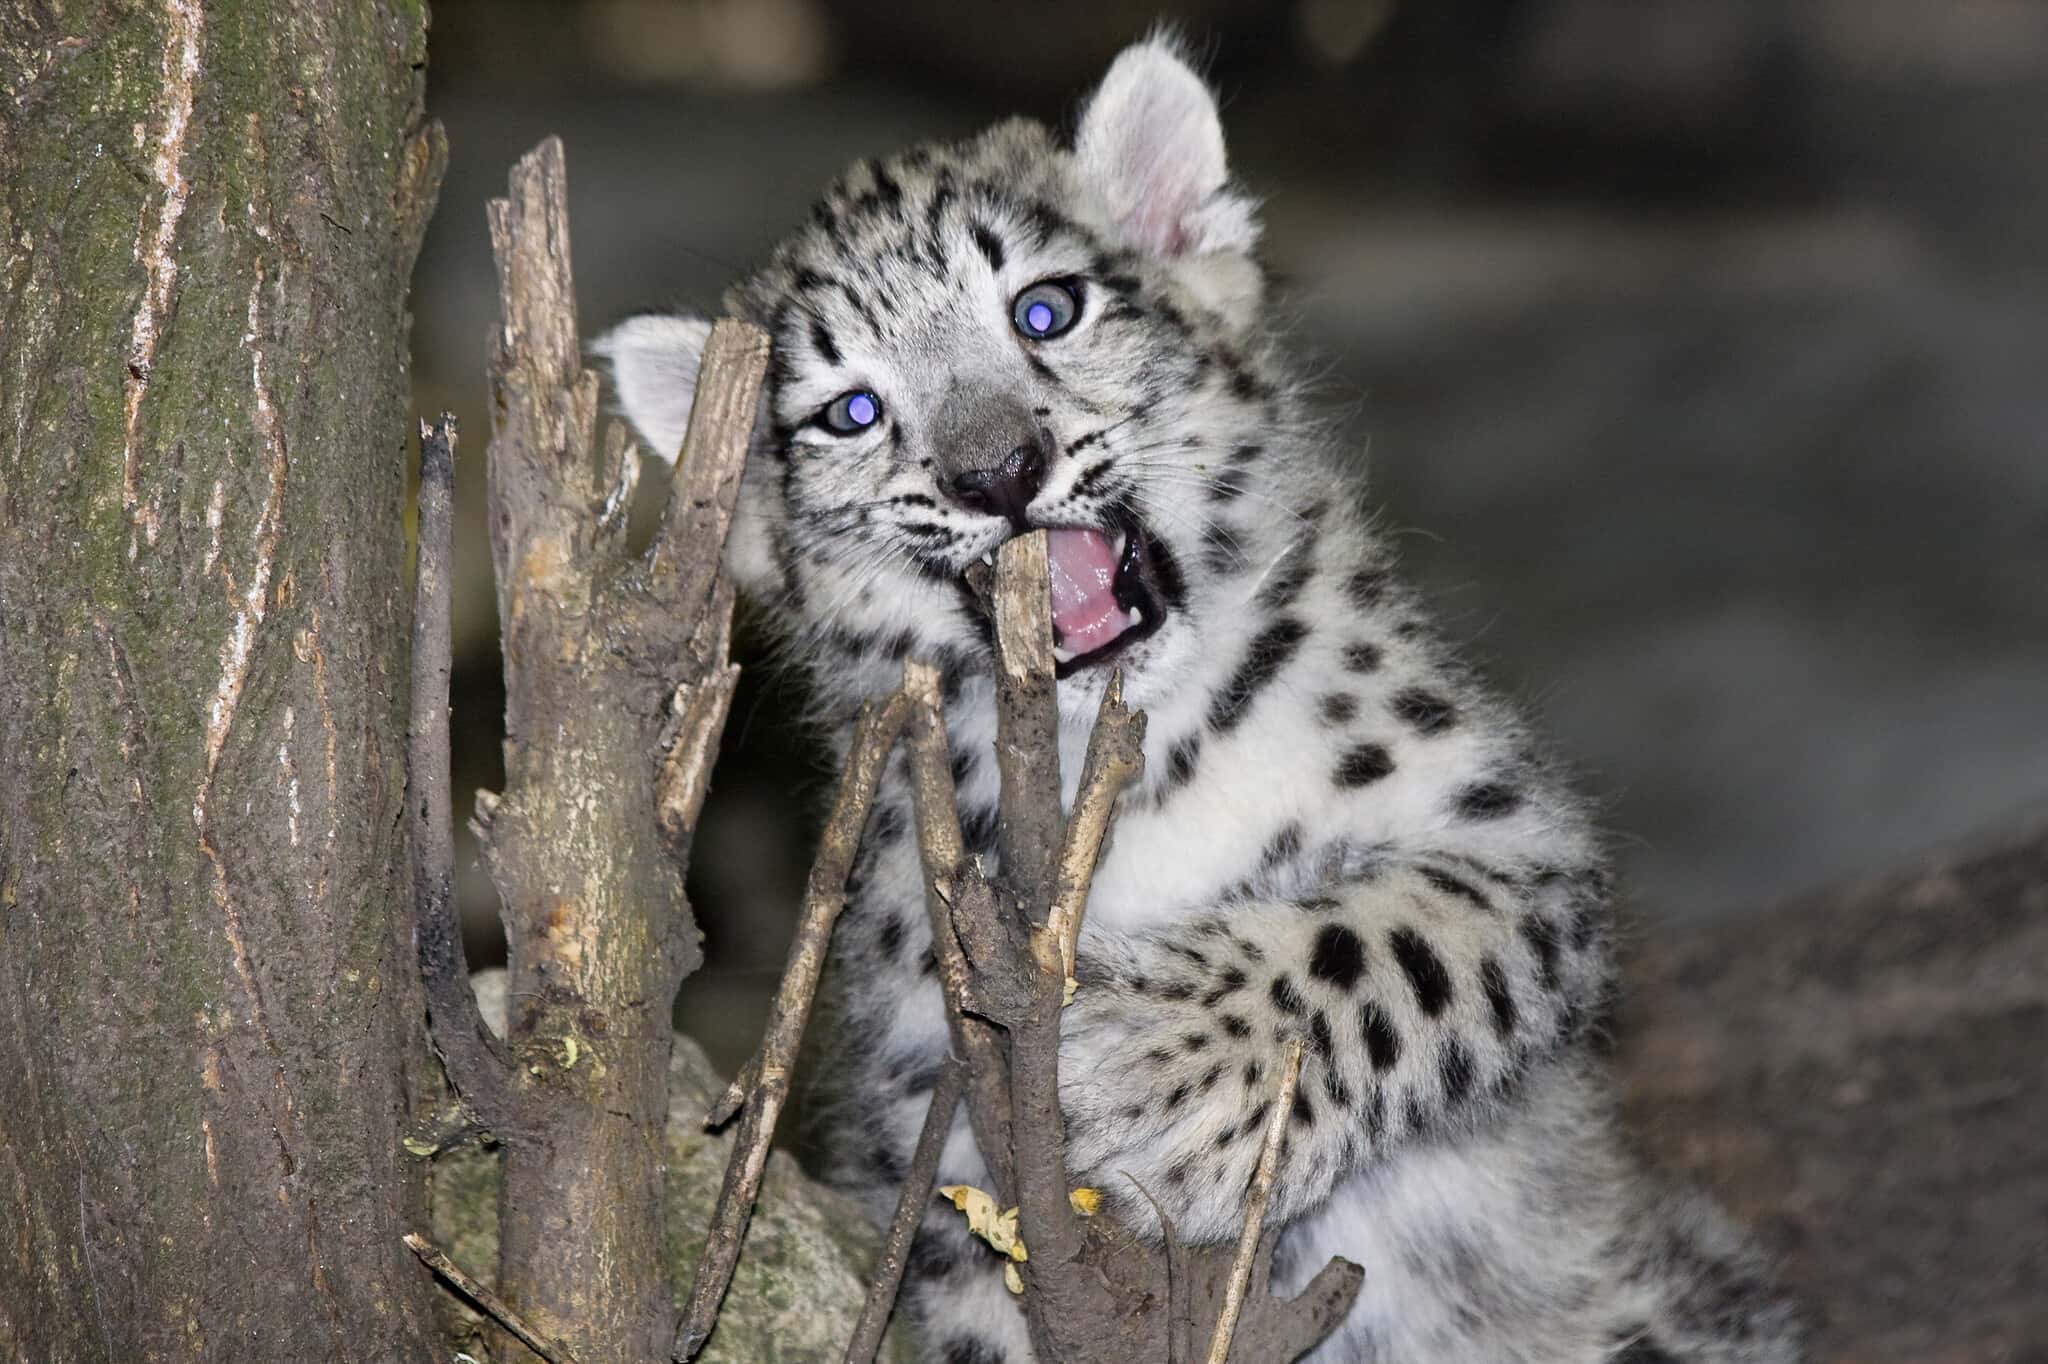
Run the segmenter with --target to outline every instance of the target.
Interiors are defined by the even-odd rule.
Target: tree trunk
[[[421,121],[424,8],[397,0],[163,0],[151,5],[12,0],[0,25],[0,233],[6,251],[0,334],[0,1227],[0,1358],[37,1360],[430,1358],[429,1279],[399,1240],[420,1217],[423,1172],[399,1143],[426,1070],[402,821],[407,602],[404,518],[409,274],[440,171],[440,135]]]

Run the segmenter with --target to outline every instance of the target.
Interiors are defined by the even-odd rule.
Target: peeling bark
[[[443,160],[438,130],[422,122],[423,9],[354,0],[57,5],[10,4],[0,48],[0,653],[0,1195],[0,1357],[46,1360],[430,1358],[430,1280],[398,1239],[422,1217],[421,1175],[399,1144],[426,1069],[400,813],[404,758],[406,287]]]

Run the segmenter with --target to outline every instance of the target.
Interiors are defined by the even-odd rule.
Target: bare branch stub
[[[476,830],[506,921],[515,1108],[527,1134],[505,1143],[498,1289],[538,1329],[592,1359],[660,1358],[673,1337],[673,1291],[664,1247],[661,1136],[666,1121],[670,1007],[680,980],[702,960],[695,923],[683,894],[683,870],[736,674],[727,656],[733,595],[718,567],[765,369],[767,338],[741,323],[719,323],[700,372],[699,397],[671,489],[671,513],[647,556],[630,555],[623,537],[623,495],[637,477],[638,459],[624,439],[597,442],[598,377],[583,368],[570,267],[562,145],[550,138],[515,166],[508,195],[488,207],[503,310],[491,344],[493,426],[487,485],[506,678],[505,791],[477,797]]]
[[[804,904],[761,1047],[707,1119],[712,1126],[741,1111],[741,1123],[685,1307],[676,1326],[672,1355],[683,1362],[693,1358],[708,1340],[737,1262],[768,1158],[770,1142],[787,1097],[805,1027],[838,918],[845,905],[847,883],[882,773],[911,709],[911,701],[900,691],[864,707],[807,885]]]
[[[411,837],[416,934],[434,1041],[456,1096],[459,1119],[441,1123],[427,1142],[433,1149],[456,1143],[483,1130],[509,1127],[515,1119],[511,1066],[504,1048],[482,1019],[467,973],[453,888],[454,863],[449,740],[449,704],[454,453],[459,432],[454,416],[445,413],[432,425],[422,420],[408,759],[407,817]]]

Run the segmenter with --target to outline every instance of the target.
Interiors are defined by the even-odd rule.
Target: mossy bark
[[[430,1358],[429,1281],[398,1239],[423,1213],[421,1173],[398,1143],[426,1065],[401,821],[407,605],[404,521],[407,283],[440,168],[439,135],[421,121],[424,7],[370,0],[158,0],[151,4],[11,0],[0,27],[0,603],[0,1357],[40,1360]]]

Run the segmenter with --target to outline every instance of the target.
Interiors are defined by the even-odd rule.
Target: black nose
[[[1015,447],[996,468],[968,470],[955,476],[951,486],[954,499],[969,510],[1006,517],[1021,529],[1025,527],[1025,510],[1042,486],[1046,469],[1045,453],[1036,443]]]

